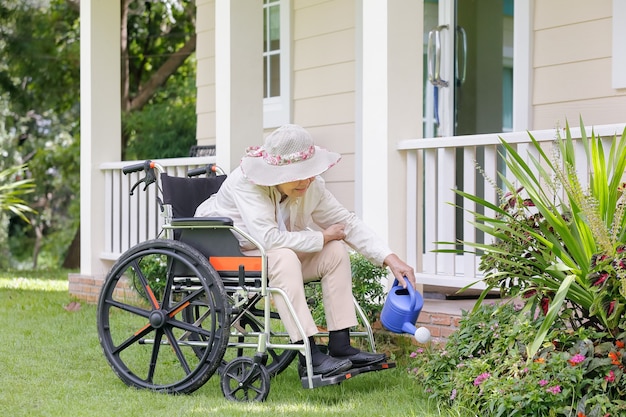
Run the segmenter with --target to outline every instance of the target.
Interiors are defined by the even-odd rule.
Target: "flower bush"
[[[515,147],[501,141],[508,173],[515,177],[515,185],[501,174],[505,190],[497,189],[502,198],[500,204],[493,204],[477,196],[457,191],[462,196],[496,213],[492,218],[475,212],[475,227],[494,238],[491,244],[472,244],[483,253],[480,266],[487,288],[471,312],[464,315],[461,327],[441,350],[431,348],[415,355],[416,365],[413,372],[433,395],[454,407],[471,411],[472,415],[521,416],[616,416],[625,414],[626,379],[623,375],[626,297],[626,200],[624,178],[626,167],[626,132],[612,140],[601,139],[593,133],[587,137],[581,120],[581,141],[585,154],[578,154],[568,126],[563,130],[565,137],[557,136],[550,156],[532,136],[528,158],[518,154]],[[516,302],[487,308],[483,304],[485,294],[497,288],[503,297]],[[583,171],[576,164],[576,157],[585,157],[580,166],[589,168]]]
[[[545,343],[534,358],[526,357],[526,347],[533,340],[546,316],[534,318],[521,304],[507,303],[503,304],[484,304],[472,314],[464,313],[458,330],[451,336],[443,347],[430,346],[418,349],[411,354],[412,362],[409,372],[431,397],[464,415],[491,416],[562,416],[589,417],[620,416],[626,413],[624,365],[626,354],[623,337],[604,341],[604,335],[586,327],[576,330],[566,327],[553,327]]]

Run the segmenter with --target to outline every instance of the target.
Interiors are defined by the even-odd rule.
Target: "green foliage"
[[[181,51],[192,42],[195,46],[195,15],[194,2],[187,0],[148,1],[135,1],[129,2],[127,54],[122,54],[123,64],[122,80],[124,85],[122,101],[123,113],[122,122],[123,160],[133,160],[184,157],[188,156],[190,147],[196,143],[196,95],[195,78],[196,64],[192,50]],[[171,60],[177,57],[189,56],[174,65]]]
[[[123,120],[123,127],[125,135],[129,138],[125,156],[128,160],[137,160],[178,157],[188,157],[190,147],[196,143],[196,115],[194,78],[186,76],[176,77],[179,84],[165,88],[165,92],[146,106],[140,111],[125,113]]]
[[[370,323],[377,319],[382,309],[385,294],[384,289],[381,283],[381,279],[387,276],[387,268],[376,265],[357,252],[351,252],[350,256],[352,273],[353,291],[353,295],[359,304]],[[326,322],[322,299],[321,285],[313,284],[305,287],[307,298],[312,311],[313,318],[318,325],[325,326]]]
[[[0,143],[5,154],[5,163],[18,165],[28,163],[28,169],[22,175],[33,181],[34,189],[24,200],[37,211],[27,213],[28,222],[11,219],[10,242],[12,253],[7,259],[15,267],[26,261],[30,265],[36,265],[41,250],[46,253],[46,265],[56,267],[60,265],[77,228],[79,199],[79,99],[80,47],[79,12],[70,2],[59,0],[42,2],[4,2],[0,7],[0,30],[2,34],[0,85],[2,91]]]
[[[441,349],[433,346],[417,350],[411,355],[414,359],[409,373],[422,383],[432,398],[457,410],[468,410],[472,415],[491,416],[569,416],[576,417],[587,416],[624,415],[626,404],[622,397],[626,391],[626,379],[624,375],[624,336],[602,342],[593,342],[604,338],[606,334],[583,328],[575,331],[565,326],[552,327],[547,339],[532,362],[528,360],[526,353],[528,344],[532,342],[544,319],[541,315],[536,318],[520,305],[509,304],[485,304],[470,314],[464,312],[459,328]]]
[[[35,212],[31,207],[27,205],[23,198],[27,194],[32,192],[34,187],[33,181],[29,179],[20,179],[26,168],[25,164],[0,171],[0,212],[9,212],[27,221],[26,214]]]
[[[138,266],[143,276],[139,275],[136,270],[132,270],[131,283],[132,287],[144,300],[149,300],[149,296],[146,291],[143,281],[145,279],[146,283],[150,288],[154,294],[157,300],[161,300],[165,291],[167,267],[167,255],[150,254],[139,259]]]
[[[495,238],[494,244],[475,245],[485,252],[481,263],[488,289],[499,288],[504,296],[525,296],[551,320],[543,326],[530,348],[530,357],[542,342],[554,320],[566,319],[573,328],[590,327],[616,335],[618,331],[617,325],[624,319],[626,299],[621,292],[624,273],[620,270],[596,270],[593,261],[599,257],[610,259],[622,259],[617,254],[624,239],[625,216],[622,177],[626,167],[626,132],[610,141],[604,140],[593,133],[588,138],[581,120],[582,142],[585,151],[589,188],[584,190],[577,168],[574,145],[568,124],[564,138],[558,137],[552,145],[553,153],[551,157],[531,135],[531,146],[538,158],[529,154],[530,163],[510,145],[502,141],[507,169],[517,179],[514,185],[501,175],[508,193],[500,192],[505,198],[499,207],[478,197],[459,192],[463,196],[493,210],[496,215],[492,218],[476,213],[476,227]],[[610,273],[611,279],[598,279],[598,274]],[[611,148],[604,150],[609,142]]]
[[[517,301],[515,305],[484,306],[482,296],[470,314],[464,314],[459,331],[452,335],[443,350],[432,349],[414,353],[417,365],[413,372],[421,380],[425,381],[435,397],[446,401],[449,405],[483,415],[504,416],[590,416],[623,415],[626,409],[626,379],[623,375],[626,280],[625,209],[623,176],[626,168],[626,131],[620,138],[602,139],[593,133],[587,137],[581,120],[582,142],[586,159],[577,166],[575,146],[568,126],[552,145],[551,157],[532,136],[528,161],[512,146],[502,141],[507,169],[516,179],[515,185],[500,174],[507,191],[498,190],[503,199],[499,206],[464,192],[458,194],[494,211],[494,218],[476,213],[476,227],[494,238],[493,244],[475,244],[483,253],[480,266],[489,290],[500,289],[502,296]],[[588,172],[582,172],[581,166],[589,166]]]

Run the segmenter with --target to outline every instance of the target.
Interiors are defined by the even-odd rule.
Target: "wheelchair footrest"
[[[313,375],[312,378],[313,387],[309,387],[309,381],[307,376],[300,377],[303,388],[315,388],[328,385],[333,385],[338,384],[357,375],[369,372],[395,368],[396,366],[395,362],[385,362],[362,367],[352,368],[343,373],[327,377],[323,377],[322,375]]]

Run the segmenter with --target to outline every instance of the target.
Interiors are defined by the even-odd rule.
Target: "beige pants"
[[[351,268],[349,255],[344,244],[338,241],[331,241],[320,252],[312,253],[297,253],[290,249],[283,248],[267,251],[269,283],[271,287],[280,288],[285,292],[294,309],[307,337],[314,335],[319,332],[305,298],[304,283],[321,279],[321,285],[327,326],[329,331],[345,329],[357,325],[357,321],[355,309],[353,302]],[[302,337],[288,308],[283,297],[277,295],[272,298],[279,314],[292,341],[300,341]]]

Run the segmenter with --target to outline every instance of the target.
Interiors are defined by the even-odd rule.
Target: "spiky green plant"
[[[503,155],[508,170],[515,178],[515,185],[500,173],[501,179],[508,192],[507,199],[500,205],[493,204],[480,197],[459,191],[459,194],[479,205],[493,210],[495,217],[488,217],[475,211],[475,227],[495,238],[492,244],[465,243],[484,251],[481,265],[488,286],[483,295],[497,287],[504,295],[525,297],[532,301],[529,306],[541,308],[546,317],[527,353],[530,360],[541,346],[552,325],[558,320],[569,320],[571,327],[592,327],[613,336],[617,334],[624,318],[626,287],[624,274],[599,268],[598,258],[612,262],[621,259],[625,230],[623,175],[626,168],[626,132],[610,141],[599,137],[592,131],[588,138],[581,119],[581,139],[589,172],[578,172],[575,148],[569,125],[564,129],[565,137],[558,136],[553,144],[553,153],[548,155],[537,140],[530,134],[531,147],[538,156],[528,155],[529,162],[512,146],[502,139]],[[611,274],[598,277],[599,271]],[[609,141],[608,154],[605,148]]]
[[[32,208],[27,205],[22,196],[33,191],[34,187],[32,180],[28,179],[21,179],[19,175],[25,171],[25,165],[21,165],[8,168],[0,172],[0,212],[8,212],[18,216],[28,222],[25,213],[34,212]]]

